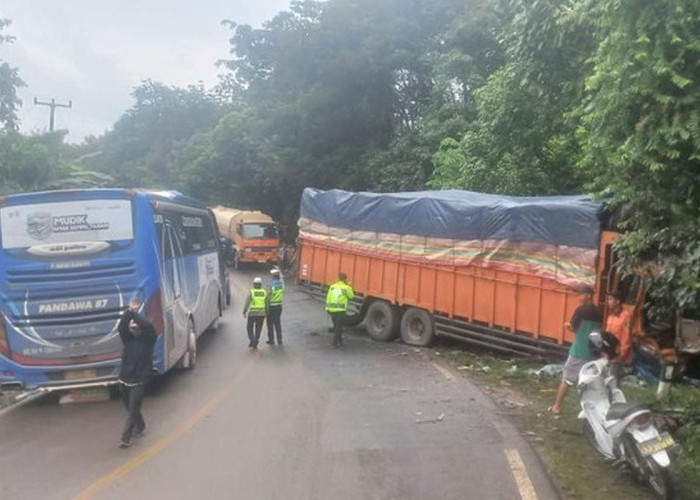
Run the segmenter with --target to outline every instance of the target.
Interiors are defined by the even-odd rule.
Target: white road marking
[[[455,379],[454,375],[447,369],[439,364],[437,363],[432,363],[435,368],[449,381],[454,381]]]
[[[537,500],[537,495],[535,489],[524,464],[518,452],[515,448],[505,449],[505,453],[507,458],[516,483],[522,500]]]

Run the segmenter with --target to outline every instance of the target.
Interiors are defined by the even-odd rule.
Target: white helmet
[[[253,280],[253,284],[262,284],[262,278],[258,277],[255,277]]]

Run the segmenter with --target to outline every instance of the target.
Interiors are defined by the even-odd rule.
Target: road
[[[426,352],[396,343],[374,343],[358,331],[347,335],[345,347],[335,350],[330,347],[329,324],[320,304],[293,286],[287,293],[284,309],[285,346],[272,348],[264,344],[258,352],[248,352],[241,308],[252,272],[233,275],[234,307],[228,309],[217,332],[201,337],[197,369],[165,376],[157,391],[144,401],[148,433],[127,450],[117,448],[125,413],[118,401],[63,405],[45,403],[25,406],[0,418],[0,498],[17,499],[122,498],[343,499],[544,499],[557,498],[535,453],[508,422],[502,419],[493,403],[467,380],[429,359]]]

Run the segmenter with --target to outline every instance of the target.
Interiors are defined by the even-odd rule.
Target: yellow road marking
[[[439,364],[437,363],[432,363],[435,368],[449,381],[454,381],[455,379],[454,375],[448,370]]]
[[[525,465],[516,449],[512,448],[510,449],[506,449],[505,452],[507,458],[515,480],[522,500],[537,500],[537,496],[534,487],[528,474]]]
[[[252,360],[260,356],[256,354],[250,358],[232,380],[229,385],[220,391],[185,421],[179,426],[158,440],[145,450],[91,484],[75,496],[73,500],[87,500],[128,474],[133,470],[157,455],[168,446],[179,439],[221,404],[239,384],[253,365]]]

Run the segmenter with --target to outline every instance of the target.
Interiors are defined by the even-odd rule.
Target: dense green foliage
[[[229,58],[221,63],[224,72],[218,85],[210,91],[197,86],[179,89],[147,81],[133,91],[134,104],[106,135],[60,150],[62,168],[93,169],[114,177],[114,185],[176,188],[212,203],[263,209],[290,226],[296,221],[300,194],[306,186],[384,191],[435,188],[459,188],[511,194],[592,193],[623,209],[625,236],[618,246],[629,269],[645,261],[653,272],[658,305],[692,307],[700,302],[700,5],[696,0],[432,0],[300,0],[258,28],[226,21],[231,33]],[[0,109],[3,128],[16,128],[16,87],[21,84],[17,71],[9,66],[0,72],[3,89]],[[15,177],[17,170],[31,172],[5,162],[0,171],[4,191],[49,184],[40,175]],[[22,151],[41,143],[39,138],[26,138]],[[48,167],[54,156],[44,162],[44,171],[63,172],[60,167]]]
[[[581,123],[578,135],[582,150],[580,168],[593,174],[592,190],[608,195],[617,205],[628,203],[626,223],[627,236],[619,247],[630,267],[641,258],[651,264],[654,276],[658,265],[661,271],[651,289],[661,304],[669,304],[697,310],[700,303],[700,2],[689,0],[646,0],[628,3],[607,0],[584,2],[579,16],[598,20],[594,26],[598,44],[592,59],[593,67],[586,80],[586,95],[580,106]]]

